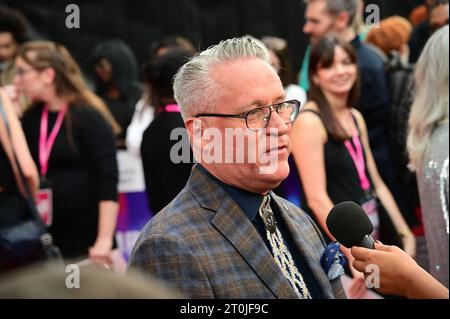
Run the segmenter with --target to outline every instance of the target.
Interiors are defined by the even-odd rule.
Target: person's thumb
[[[387,245],[382,244],[379,240],[375,241],[374,246],[376,250],[385,251],[390,251],[391,247]]]

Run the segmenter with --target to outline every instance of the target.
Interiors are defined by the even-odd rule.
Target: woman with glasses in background
[[[43,215],[56,244],[65,258],[83,258],[87,255],[94,261],[104,264],[111,264],[111,252],[114,245],[114,235],[118,211],[117,194],[118,172],[117,167],[114,129],[118,133],[118,127],[105,105],[87,86],[83,79],[79,68],[65,47],[44,40],[27,43],[19,49],[15,62],[17,71],[14,81],[16,88],[27,96],[32,104],[23,116],[22,124],[32,156],[40,174],[40,187],[37,205]]]

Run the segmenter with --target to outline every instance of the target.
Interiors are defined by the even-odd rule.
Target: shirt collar
[[[197,164],[198,169],[209,176],[224,189],[242,210],[249,220],[252,222],[254,221],[257,215],[264,196],[260,194],[250,192],[227,184],[221,181],[215,177],[209,172],[201,165]]]
[[[362,43],[360,38],[358,35],[350,42],[351,44],[354,48],[359,48],[357,47],[361,46]]]

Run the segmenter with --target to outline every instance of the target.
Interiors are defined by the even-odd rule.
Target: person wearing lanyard
[[[40,174],[41,186],[37,196],[37,205],[42,217],[47,224],[56,244],[66,259],[73,259],[90,257],[92,261],[111,266],[111,253],[114,246],[114,234],[118,212],[117,195],[118,172],[116,158],[114,130],[118,128],[103,102],[89,90],[83,80],[78,66],[65,48],[52,42],[44,41],[36,41],[25,44],[19,51],[15,61],[17,70],[14,80],[15,87],[26,95],[32,104],[23,117],[22,124],[32,156],[38,167]]]
[[[363,117],[354,107],[357,107],[358,80],[356,55],[353,49],[347,44],[332,36],[327,36],[313,47],[309,67],[311,87],[308,93],[308,102],[294,124],[292,135],[293,146],[292,151],[304,191],[303,205],[321,227],[326,239],[335,240],[327,228],[326,223],[327,216],[333,206],[344,201],[354,201],[362,206],[374,225],[374,236],[378,239],[380,227],[378,208],[378,199],[386,210],[397,232],[402,235],[404,250],[411,256],[415,256],[415,239],[398,208],[389,190],[381,179],[376,167],[369,144],[366,126]],[[365,291],[361,274],[351,268],[354,280],[349,290],[350,296],[356,298],[362,296]],[[353,259],[349,249],[342,247],[343,251],[350,263]]]
[[[155,106],[155,118],[144,132],[141,147],[141,153],[143,165],[147,196],[150,210],[153,214],[157,213],[169,203],[185,186],[190,174],[192,166],[192,155],[190,149],[189,141],[180,112],[180,109],[173,96],[172,79],[180,67],[185,63],[192,53],[183,49],[174,49],[157,57],[145,67],[144,74],[152,100],[151,105]],[[173,150],[180,150],[186,153],[178,155],[174,156]],[[172,139],[174,132],[177,140]]]

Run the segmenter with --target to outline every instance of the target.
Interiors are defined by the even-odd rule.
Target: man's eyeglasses
[[[240,118],[245,119],[247,127],[252,130],[256,131],[267,127],[271,117],[272,112],[275,110],[282,120],[286,124],[292,123],[296,118],[298,116],[301,104],[298,100],[290,100],[272,105],[255,108],[246,112],[242,114],[234,115],[236,114],[225,114],[205,113],[199,114],[195,117],[223,117]]]

